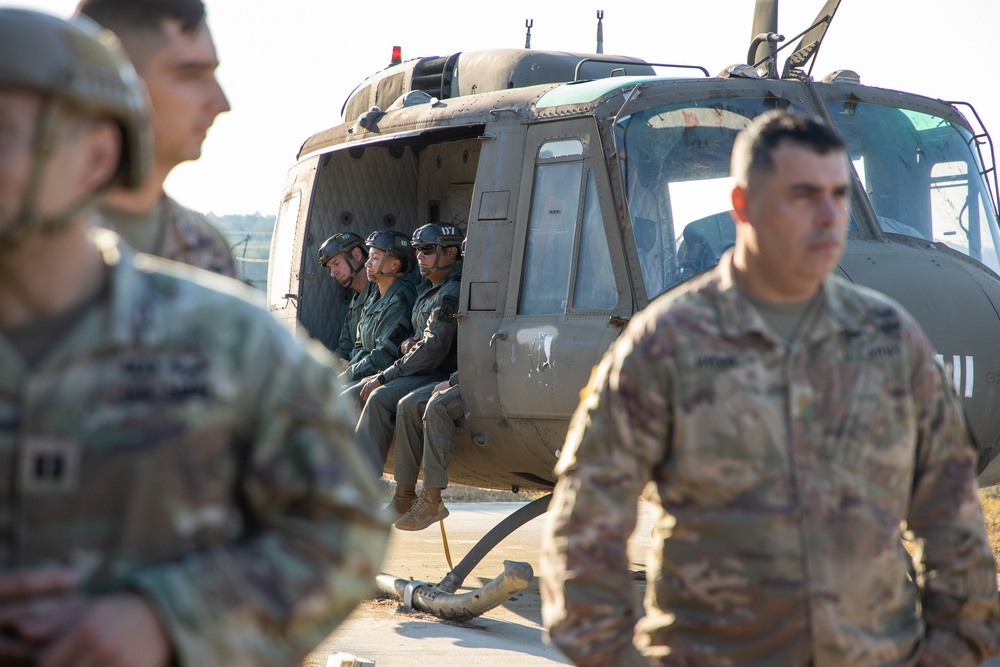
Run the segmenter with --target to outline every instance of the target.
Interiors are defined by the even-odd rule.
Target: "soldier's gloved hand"
[[[77,607],[68,617],[39,654],[37,660],[38,667],[166,667],[172,656],[172,649],[165,630],[151,606],[138,594],[122,593],[92,599]]]

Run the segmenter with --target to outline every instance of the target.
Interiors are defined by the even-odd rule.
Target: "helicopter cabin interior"
[[[371,231],[387,229],[410,235],[417,227],[430,222],[440,222],[457,226],[464,232],[467,226],[475,176],[480,154],[480,143],[474,129],[464,128],[471,136],[407,142],[397,140],[383,144],[359,146],[327,153],[320,157],[314,183],[302,252],[305,257],[299,285],[299,318],[308,332],[333,350],[352,293],[344,289],[311,259],[325,239],[338,231],[353,231],[365,239]],[[415,268],[408,277],[416,283],[421,279]]]

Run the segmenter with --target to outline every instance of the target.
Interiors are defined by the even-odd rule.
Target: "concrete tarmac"
[[[540,535],[547,516],[542,516],[519,528],[482,560],[469,576],[459,593],[477,588],[503,573],[503,559],[530,563],[537,575],[532,584],[497,608],[467,623],[444,621],[428,614],[397,610],[397,601],[384,599],[366,601],[306,660],[306,667],[326,667],[329,655],[341,652],[374,662],[377,667],[406,667],[422,664],[469,667],[529,667],[571,663],[543,639],[538,583]],[[445,557],[439,524],[418,532],[406,532],[393,529],[383,571],[404,579],[410,578],[437,583],[451,570]],[[457,565],[476,542],[500,521],[526,503],[448,503],[451,514],[444,522],[453,564]],[[649,542],[651,521],[644,511],[630,546],[633,569],[644,570],[645,547]],[[642,591],[643,583],[637,581],[637,590]]]
[[[406,667],[429,664],[438,667],[529,667],[571,664],[555,647],[546,643],[542,629],[538,583],[540,535],[547,516],[542,516],[519,528],[482,560],[468,578],[459,593],[480,587],[503,572],[503,559],[530,563],[536,574],[533,584],[490,612],[467,623],[445,621],[428,614],[399,610],[397,601],[381,598],[366,601],[306,659],[304,667],[327,667],[330,656],[342,652],[364,660],[359,666],[373,663],[378,667]],[[446,559],[439,524],[417,533],[393,530],[382,571],[404,579],[414,579],[437,583],[451,570]],[[457,565],[476,542],[500,521],[526,503],[449,503],[451,514],[444,522],[453,563]],[[628,544],[632,570],[644,570],[652,523],[648,505],[642,501],[637,528]],[[987,661],[982,667],[1000,667],[1000,656]],[[635,584],[640,597],[645,583],[640,581]],[[329,667],[342,667],[338,661]]]

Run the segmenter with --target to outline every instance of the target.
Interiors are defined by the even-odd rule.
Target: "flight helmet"
[[[367,255],[367,249],[365,246],[365,242],[357,233],[349,232],[338,232],[327,239],[320,247],[318,253],[318,261],[320,266],[325,267],[328,262],[335,256],[340,253],[345,253],[349,258],[351,251],[355,248],[361,248],[363,252]]]
[[[416,261],[415,253],[409,239],[400,232],[388,230],[381,230],[370,233],[365,244],[368,248],[377,248],[401,260],[400,275],[407,273],[412,269]]]
[[[122,128],[123,150],[114,182],[126,188],[135,188],[143,183],[152,166],[152,135],[144,88],[115,35],[83,16],[69,21],[37,11],[0,7],[0,88],[18,88],[38,92],[51,104],[62,103],[95,117],[112,119]],[[36,149],[43,159],[55,139],[50,120],[48,126],[40,128]],[[43,109],[42,120],[49,114]]]

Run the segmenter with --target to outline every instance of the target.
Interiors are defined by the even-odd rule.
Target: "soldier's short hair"
[[[792,142],[808,148],[821,155],[836,151],[847,152],[846,144],[833,128],[816,116],[782,110],[772,110],[755,118],[736,138],[731,159],[731,173],[738,186],[746,188],[753,174],[774,171],[773,151],[784,141]]]
[[[183,31],[189,33],[193,32],[205,21],[206,13],[202,0],[81,0],[77,8],[77,13],[87,16],[104,27],[114,31],[124,42],[129,35],[139,32],[161,32],[163,20],[169,19],[179,21]]]

